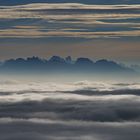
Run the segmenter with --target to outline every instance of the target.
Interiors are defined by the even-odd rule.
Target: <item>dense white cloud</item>
[[[64,83],[58,84],[60,83],[44,82],[26,82],[28,83],[21,82],[14,80],[5,80],[0,82],[0,91],[5,92],[14,92],[31,91],[49,91],[53,92],[60,91],[72,91],[85,89],[89,89],[93,91],[104,91],[121,90],[133,90],[140,89],[140,84],[138,83],[124,83],[126,84],[120,83],[115,83],[96,82],[86,81],[72,82]]]
[[[122,84],[99,83],[85,81],[73,83],[56,84],[56,83],[31,83],[21,83],[9,81],[3,81],[5,82],[1,82],[0,91],[1,91],[0,102],[20,102],[25,100],[30,101],[41,101],[47,99],[51,99],[70,100],[78,100],[76,101],[83,100],[81,101],[87,100],[91,101],[104,100],[108,100],[113,99],[111,100],[129,99],[133,99],[131,98],[137,99],[137,96],[140,89],[140,84],[138,83]],[[103,96],[98,96],[101,95],[106,95],[105,97]],[[117,91],[119,92],[114,92]]]

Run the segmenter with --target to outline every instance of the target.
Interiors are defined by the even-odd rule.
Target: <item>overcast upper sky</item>
[[[140,52],[140,1],[138,0],[132,0],[74,0],[9,0],[0,0],[0,60],[11,58],[32,56],[34,55],[47,58],[53,55],[58,55],[65,56],[70,55],[75,58],[81,56],[85,57],[89,57],[95,59],[105,58],[128,63],[139,63],[140,57],[139,58]]]

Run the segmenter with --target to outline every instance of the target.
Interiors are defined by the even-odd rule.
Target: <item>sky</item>
[[[0,60],[3,60],[11,58],[23,57],[38,56],[42,58],[48,58],[54,55],[59,55],[65,57],[70,55],[74,58],[81,57],[88,57],[94,60],[100,59],[104,58],[121,62],[128,64],[140,64],[140,1],[138,0],[132,0],[74,0],[9,0],[0,0]]]
[[[121,74],[115,73],[92,74],[82,71],[82,74],[77,72],[68,74],[61,73],[61,67],[55,75],[55,71],[46,73],[30,73],[30,69],[25,70],[23,67],[19,67],[22,61],[19,59],[17,68],[12,62],[11,65],[4,65],[0,78],[0,140],[89,140],[140,140],[140,82],[139,77],[140,66],[137,72],[132,71]],[[63,57],[72,56],[74,60],[78,57],[86,57],[91,58],[94,62],[98,59],[107,59],[112,60],[129,65],[134,64],[140,65],[140,0],[0,0],[0,61],[9,59],[22,57],[23,58],[35,56],[47,59],[54,55],[58,55]],[[109,61],[109,67],[113,67],[120,69],[120,67]],[[100,61],[98,67],[105,62]],[[30,63],[34,70],[34,63]],[[8,70],[3,75],[3,70]],[[77,71],[75,66],[71,68]],[[11,71],[15,68],[18,71]],[[123,67],[123,70],[128,70]]]

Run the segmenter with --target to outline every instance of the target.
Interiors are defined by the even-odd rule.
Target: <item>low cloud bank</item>
[[[99,123],[93,122],[95,123],[70,122],[57,122],[51,123],[47,121],[44,124],[27,120],[15,120],[12,122],[13,121],[6,123],[0,123],[0,132],[1,140],[19,140],[17,139],[24,140],[51,140],[119,140],[125,140],[123,139],[131,140],[133,139],[138,140],[140,139],[139,132],[140,127],[140,123]]]
[[[125,140],[123,139],[132,140],[132,139],[139,140],[140,138],[139,132],[140,128],[140,108],[139,83],[97,83],[93,82],[85,81],[70,83],[59,84],[53,83],[43,83],[37,82],[31,83],[11,82],[1,81],[0,91],[0,134],[1,140],[45,140],[112,140]]]

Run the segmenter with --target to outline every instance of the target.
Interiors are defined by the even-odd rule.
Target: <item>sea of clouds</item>
[[[140,138],[140,83],[112,83],[96,82],[86,81],[74,82],[60,83],[38,82],[24,82],[9,80],[4,81],[0,81],[0,139],[3,140],[71,140],[133,140],[139,140]]]

